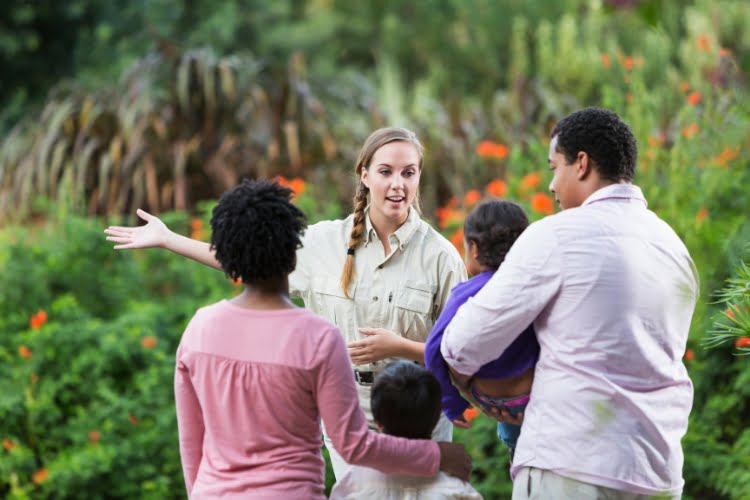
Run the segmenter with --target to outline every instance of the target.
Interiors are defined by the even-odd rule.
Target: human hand
[[[466,418],[462,415],[452,421],[453,425],[454,425],[459,428],[464,429],[470,429],[471,427],[471,422],[465,419]]]
[[[459,478],[464,481],[468,481],[471,472],[472,466],[471,458],[466,452],[463,445],[458,443],[442,442],[437,442],[440,449],[440,470]]]
[[[347,346],[352,363],[356,365],[366,364],[397,356],[401,353],[401,349],[404,339],[394,332],[381,328],[361,328],[357,331],[367,338],[349,342]]]
[[[136,213],[142,219],[148,223],[143,226],[131,227],[111,226],[103,231],[108,235],[106,240],[118,243],[113,249],[133,249],[159,247],[165,246],[171,232],[168,228],[159,218],[148,213],[138,208]]]
[[[488,416],[500,422],[516,425],[522,425],[524,417],[524,412],[519,412],[515,417],[506,409],[501,410],[496,408],[484,409],[483,407],[482,411]]]

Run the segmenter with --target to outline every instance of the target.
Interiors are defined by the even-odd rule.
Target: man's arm
[[[460,308],[446,330],[441,345],[441,351],[448,365],[461,375],[471,376],[483,365],[498,358],[507,348],[539,315],[559,291],[562,281],[562,265],[557,241],[548,220],[544,220],[531,225],[515,243],[497,272],[483,288]]]

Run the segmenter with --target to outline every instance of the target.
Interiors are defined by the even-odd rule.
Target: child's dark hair
[[[441,388],[435,376],[425,368],[413,362],[398,360],[390,363],[377,375],[371,391],[371,407],[374,420],[382,426],[385,434],[414,439],[429,439],[441,413]]]
[[[302,211],[291,203],[292,190],[267,180],[252,181],[245,179],[239,185],[223,194],[212,213],[211,224],[212,228],[211,245],[216,251],[215,255],[227,275],[233,279],[241,278],[243,283],[250,284],[285,276],[294,270],[296,263],[296,251],[301,245],[301,237],[306,227],[306,218]]]
[[[523,209],[513,202],[501,200],[488,200],[477,205],[464,221],[464,237],[467,242],[474,242],[477,246],[479,255],[477,261],[482,265],[496,270],[501,265],[512,245],[530,223]]]

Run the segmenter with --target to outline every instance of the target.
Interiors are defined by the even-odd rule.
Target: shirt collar
[[[634,184],[626,183],[617,183],[599,189],[590,195],[582,204],[582,206],[609,199],[626,199],[637,200],[643,202],[644,206],[647,206],[647,202],[640,188]]]
[[[417,210],[411,207],[407,219],[392,235],[396,237],[400,249],[407,245],[409,241],[416,232],[419,226],[420,216],[417,212]],[[377,234],[373,226],[369,216],[369,204],[365,210],[365,222],[366,228],[365,247],[374,239],[377,239]]]

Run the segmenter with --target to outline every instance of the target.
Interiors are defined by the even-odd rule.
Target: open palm
[[[166,225],[157,217],[150,214],[138,208],[136,213],[142,219],[148,223],[143,226],[132,227],[112,226],[108,227],[104,232],[108,235],[106,239],[118,244],[113,249],[134,249],[158,247],[163,247],[167,238],[169,237],[170,231]]]

